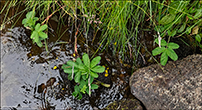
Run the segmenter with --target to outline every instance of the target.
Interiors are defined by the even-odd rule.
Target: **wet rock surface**
[[[175,61],[169,61],[165,66],[161,68],[158,64],[156,64],[143,68],[140,69],[133,73],[133,74],[130,78],[130,86],[132,94],[140,100],[148,110],[151,109],[202,109],[202,55],[191,55],[181,60]]]
[[[128,99],[124,100],[116,101],[108,105],[105,109],[106,110],[143,110],[143,107],[141,106],[139,101],[135,99]]]

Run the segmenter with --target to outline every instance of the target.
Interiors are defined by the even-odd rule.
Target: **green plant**
[[[46,28],[47,29],[48,26],[46,24],[42,25],[39,24],[41,23],[37,23],[35,26],[35,24],[38,19],[38,17],[35,17],[35,11],[33,11],[35,10],[31,11],[26,14],[26,18],[23,19],[22,24],[24,24],[25,27],[31,29],[32,33],[31,32],[31,37],[30,37],[33,41],[33,43],[35,43],[40,47],[42,47],[42,42],[40,42],[48,37],[48,36],[47,34],[43,32]]]
[[[161,54],[161,56],[160,61],[161,65],[165,66],[165,64],[166,64],[168,60],[168,55],[172,60],[176,61],[178,58],[178,57],[174,50],[172,49],[178,49],[179,47],[179,45],[177,44],[172,42],[168,43],[164,40],[162,38],[161,43],[157,41],[159,40],[157,39],[155,39],[155,42],[159,45],[161,46],[155,48],[152,52],[153,55],[155,56],[159,54]]]
[[[105,69],[103,66],[97,65],[100,61],[101,59],[101,57],[99,56],[96,57],[90,61],[88,54],[83,53],[82,60],[79,58],[77,58],[75,62],[73,61],[69,61],[65,64],[63,64],[62,68],[66,74],[67,72],[68,74],[68,79],[70,80],[74,79],[75,82],[79,84],[74,87],[74,91],[72,95],[76,97],[78,96],[78,99],[80,99],[82,98],[82,94],[81,93],[85,94],[85,93],[89,94],[90,97],[91,93],[92,88],[93,89],[97,89],[99,85],[93,84],[94,78],[98,78],[98,74],[96,73],[102,73],[106,70]],[[83,63],[82,61],[83,59]]]

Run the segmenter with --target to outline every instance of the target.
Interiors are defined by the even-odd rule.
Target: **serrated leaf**
[[[49,36],[45,33],[40,31],[39,33],[38,33],[41,38],[45,39]]]
[[[174,14],[167,14],[169,15],[165,15],[159,22],[159,24],[162,24],[163,25],[171,23],[175,18],[176,15]]]
[[[79,83],[81,78],[81,72],[77,71],[79,72],[75,73],[75,78],[74,79],[76,83]]]
[[[179,58],[178,57],[174,50],[170,48],[167,48],[166,52],[169,57],[173,60],[175,61]]]
[[[43,30],[47,29],[48,26],[45,24],[41,26],[39,30],[40,31],[45,31]]]
[[[100,62],[101,58],[102,57],[98,56],[96,57],[92,60],[90,64],[90,68],[92,68],[98,64]]]
[[[179,45],[175,43],[171,43],[173,42],[169,43],[168,42],[168,47],[172,49],[178,49],[179,47]]]
[[[98,89],[99,86],[95,84],[91,84],[91,89]]]
[[[84,53],[83,57],[82,55],[82,59],[84,63],[84,65],[86,65],[89,69],[90,67],[90,60],[88,54]]]
[[[92,77],[97,78],[98,78],[98,74],[94,72],[91,71],[90,74]]]
[[[199,34],[198,33],[195,37],[196,41],[200,43],[201,42],[201,38]]]
[[[106,69],[102,66],[98,66],[100,65],[96,66],[90,70],[94,71],[93,72],[99,73],[103,73],[105,70]]]
[[[168,56],[166,52],[167,51],[164,51],[161,56],[160,61],[161,65],[165,66],[165,64],[166,64],[168,60]]]
[[[185,21],[178,31],[178,33],[182,33],[184,30],[186,26],[186,22]]]
[[[163,52],[164,50],[165,52],[165,47],[161,47],[160,49],[160,47],[156,47],[153,51],[152,49],[152,55],[155,56]]]
[[[166,46],[167,44],[167,42],[163,39],[161,39],[161,46]],[[158,38],[156,38],[155,41],[159,46]]]

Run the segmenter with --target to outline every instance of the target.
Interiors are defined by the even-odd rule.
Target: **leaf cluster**
[[[73,78],[75,82],[79,84],[74,87],[74,91],[72,95],[76,97],[78,96],[78,99],[80,99],[82,98],[82,94],[81,93],[85,94],[85,93],[89,94],[90,97],[91,93],[92,88],[93,89],[97,89],[99,85],[93,84],[94,78],[98,78],[98,74],[96,73],[103,73],[105,70],[106,69],[102,66],[98,65],[99,61],[100,63],[101,57],[99,56],[96,57],[90,61],[88,54],[84,53],[82,57],[82,61],[80,58],[77,58],[75,62],[73,61],[69,61],[65,64],[63,64],[62,68],[66,74],[67,72],[68,74],[68,78],[69,80],[73,80]]]
[[[179,47],[179,45],[175,43],[172,42],[168,43],[164,40],[162,38],[161,43],[161,47],[156,47],[152,52],[153,55],[155,56],[159,54],[161,54],[161,56],[160,61],[161,65],[165,66],[165,64],[166,64],[168,60],[168,55],[172,60],[176,61],[178,58],[178,56],[173,49],[178,49]],[[159,45],[158,39],[155,39],[155,42]]]
[[[30,28],[32,32],[31,35],[31,37],[30,37],[33,41],[33,43],[35,43],[40,47],[42,47],[42,43],[41,41],[49,37],[48,36],[48,35],[42,31],[46,30],[44,29],[47,29],[48,26],[46,24],[42,25],[39,23],[38,22],[35,26],[35,24],[38,19],[38,17],[35,17],[35,11],[33,11],[35,10],[31,11],[26,14],[26,18],[23,19],[22,24],[24,24],[24,26]]]

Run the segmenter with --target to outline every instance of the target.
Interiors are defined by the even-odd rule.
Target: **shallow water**
[[[118,72],[115,68],[113,71],[114,75],[112,81],[113,81],[110,88],[101,87],[95,92],[93,92],[92,97],[84,96],[82,100],[78,100],[74,98],[71,94],[72,92],[71,88],[63,87],[64,83],[60,75],[59,69],[53,70],[54,66],[58,66],[63,64],[72,59],[73,49],[72,44],[58,45],[54,46],[51,51],[48,55],[44,48],[40,49],[34,44],[32,42],[28,36],[24,27],[15,27],[12,29],[8,29],[1,33],[1,107],[4,109],[15,107],[13,108],[21,108],[25,109],[27,108],[36,109],[40,109],[48,107],[51,107],[55,109],[90,109],[97,108],[101,109],[105,107],[110,103],[116,100],[122,99],[128,95],[125,91],[128,91],[128,81],[122,79],[118,76]],[[37,93],[38,87],[40,84],[45,83],[52,77],[56,78],[56,82],[53,84],[52,88],[48,87],[45,95],[41,93]],[[78,49],[80,52],[82,46],[78,45]],[[64,95],[60,95],[62,90],[63,91]],[[126,77],[127,80],[130,77]],[[53,44],[50,43],[49,46]],[[66,49],[61,49],[64,47]],[[68,90],[63,90],[64,88]]]

